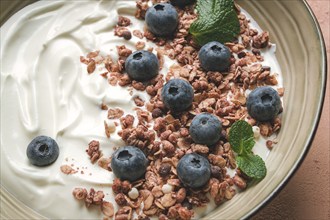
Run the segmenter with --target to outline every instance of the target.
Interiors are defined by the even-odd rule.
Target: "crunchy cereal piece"
[[[162,187],[158,186],[154,186],[156,187],[153,187],[152,191],[151,191],[153,196],[156,198],[158,198],[164,195],[163,190],[162,192]]]
[[[122,192],[126,194],[132,189],[132,186],[130,182],[125,180],[125,182],[124,180],[121,184]]]
[[[136,128],[126,129],[124,129],[121,135],[122,139],[129,145],[135,146],[140,148],[142,149],[146,147],[155,140],[155,133],[152,131],[147,129],[145,126],[140,125]]]
[[[108,123],[107,121],[104,121],[105,133],[108,138],[110,138],[111,133],[115,132],[116,128],[115,124],[112,122]]]
[[[220,182],[216,181],[211,184],[210,185],[210,195],[212,198],[216,198],[218,196],[219,192],[219,183]]]
[[[100,107],[102,110],[108,110],[108,106],[106,104],[102,103]]]
[[[92,140],[89,144],[88,149],[86,151],[87,153],[90,157],[91,162],[94,163],[101,157],[101,151],[99,149],[100,146],[99,141]]]
[[[178,217],[178,206],[181,207],[178,203],[177,205],[170,207],[167,214],[167,217],[171,219],[178,219],[179,215]]]
[[[113,109],[114,108],[109,108],[108,113],[108,119],[118,119],[124,115],[124,111],[121,109],[117,108]]]
[[[138,96],[134,97],[133,99],[136,105],[140,107],[144,106],[144,100],[143,100]]]
[[[277,132],[281,127],[281,119],[278,117],[275,118],[273,124],[274,122],[273,128],[273,132]]]
[[[110,75],[108,79],[108,83],[113,86],[117,85],[117,84],[119,78],[119,74],[121,74],[117,72],[114,72],[110,73]]]
[[[89,75],[90,74],[94,72],[96,68],[96,64],[94,60],[92,60],[88,63],[87,67],[87,71]]]
[[[181,149],[186,149],[190,148],[190,144],[191,144],[189,140],[190,139],[184,138],[179,138],[177,144],[177,146]]]
[[[115,220],[131,220],[132,218],[132,208],[128,206],[125,206],[121,208],[115,213]]]
[[[164,152],[165,150],[166,156],[173,156],[175,152],[176,148],[175,147],[171,142],[164,140],[163,142],[162,140],[163,148]]]
[[[120,206],[125,206],[127,203],[125,196],[123,193],[118,193],[115,197],[115,199],[116,203]]]
[[[236,174],[233,178],[234,184],[241,189],[245,189],[247,185],[245,180],[241,177]]]
[[[131,82],[131,80],[129,76],[127,75],[129,74],[122,74],[119,78],[119,83],[117,83],[121,86],[125,86],[130,84]]]
[[[117,194],[121,192],[122,192],[122,185],[120,179],[116,178],[116,180],[115,178],[112,185],[112,189],[115,194]]]
[[[220,168],[224,168],[226,164],[226,160],[220,155],[218,155],[210,154],[208,157],[209,160],[211,164],[216,165],[214,166],[219,166]]]
[[[140,109],[136,109],[137,116],[139,123],[139,125],[145,125],[151,122],[152,118],[152,117],[148,111],[145,111]]]
[[[142,212],[145,214],[151,216],[155,215],[157,213],[158,209],[158,208],[154,206],[150,208],[151,209],[145,210]]]
[[[180,188],[177,193],[176,196],[177,203],[182,203],[186,197],[186,189],[184,188]]]
[[[272,150],[273,146],[273,141],[269,140],[267,140],[266,143],[267,148],[270,150]]]
[[[69,175],[70,174],[74,174],[78,172],[78,171],[72,168],[71,166],[67,165],[62,165],[60,168],[62,173]]]
[[[260,34],[253,37],[253,39],[252,46],[258,49],[267,47],[269,43],[269,32],[265,31]]]
[[[91,59],[92,58],[96,58],[99,54],[100,51],[91,51],[93,52],[89,52],[87,55],[87,58]]]
[[[267,75],[269,76],[265,78],[267,79],[265,80],[268,85],[277,85],[278,83],[278,81],[275,75]]]
[[[260,123],[259,126],[260,130],[260,134],[263,136],[268,137],[273,133],[271,124],[269,123]]]
[[[127,46],[124,45],[120,45],[122,46],[116,46],[118,54],[120,57],[128,57],[131,53],[132,55],[132,50],[131,50],[125,47]]]
[[[146,215],[144,213],[140,213],[142,214],[138,215],[137,220],[150,220],[150,218]]]
[[[163,67],[165,61],[164,60],[164,51],[159,49],[157,51],[157,56],[159,63],[159,69],[161,70]]]
[[[144,33],[144,37],[146,37],[146,39],[153,41],[157,38],[153,35],[155,34],[152,34],[149,30],[145,30]],[[153,50],[150,50],[154,48],[150,48],[148,49],[151,53],[152,51]]]
[[[146,211],[144,210],[149,210],[152,206],[154,201],[154,197],[152,193],[148,190],[140,190],[140,194],[141,194],[143,198],[144,204],[143,210]]]
[[[135,46],[137,50],[141,50],[145,48],[145,42],[141,41],[138,41],[135,45]]]
[[[142,91],[143,91],[147,88],[146,87],[142,82],[140,82],[133,80],[132,83],[132,87],[137,90]]]
[[[123,16],[119,16],[118,18],[118,22],[117,23],[119,26],[126,27],[130,25],[131,23],[131,22],[129,18]]]
[[[86,198],[85,199],[85,204],[87,208],[92,204],[98,205],[102,204],[104,196],[104,193],[101,191],[96,191],[92,188],[91,188],[89,193],[88,193]]]
[[[278,88],[277,91],[280,97],[283,97],[284,93],[284,88]]]
[[[112,203],[111,202],[103,201],[101,206],[101,210],[104,215],[108,217],[112,217],[114,214],[114,208]]]
[[[84,188],[75,188],[72,193],[75,198],[75,199],[79,200],[83,200],[87,197],[87,193],[88,193],[86,189]]]
[[[124,27],[121,27],[117,26],[116,28],[115,26],[115,30],[114,32],[115,36],[122,37],[126,40],[130,40],[132,36],[132,35],[128,28]]]
[[[146,12],[149,7],[148,5],[148,1],[141,0],[137,0],[136,5],[137,9],[135,15],[136,18],[140,19],[144,19],[145,17]]]
[[[187,220],[191,219],[193,215],[193,211],[188,209],[185,207],[180,207],[178,210],[178,214],[181,219],[183,219]]]
[[[166,194],[162,197],[160,198],[160,202],[163,207],[168,208],[172,206],[176,203],[176,199],[172,197],[172,193],[167,193],[169,194]]]
[[[143,33],[139,30],[133,30],[133,35],[141,39],[143,38]]]
[[[111,159],[109,158],[105,158],[103,157],[99,159],[98,162],[98,166],[99,166],[104,169],[111,171],[110,165],[111,163]]]
[[[192,151],[196,153],[207,154],[209,151],[209,147],[205,145],[197,144],[192,144],[191,147]]]

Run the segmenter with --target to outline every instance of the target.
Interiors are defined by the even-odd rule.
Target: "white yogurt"
[[[135,1],[59,1],[40,1],[25,8],[16,14],[1,27],[1,175],[2,185],[11,193],[28,206],[48,218],[57,219],[102,219],[102,213],[97,209],[87,209],[82,202],[75,201],[72,195],[72,190],[76,187],[94,188],[106,192],[105,200],[110,201],[115,204],[111,187],[114,175],[96,165],[92,165],[85,151],[89,142],[94,139],[99,140],[103,154],[107,156],[112,154],[114,147],[119,147],[125,144],[117,134],[118,129],[109,140],[105,135],[103,122],[108,112],[99,110],[102,102],[112,107],[118,107],[124,110],[126,114],[135,114],[133,97],[137,94],[144,100],[148,100],[149,96],[145,92],[134,92],[132,97],[126,88],[109,86],[108,82],[98,75],[103,71],[99,69],[94,73],[89,75],[86,71],[86,65],[80,63],[79,57],[91,51],[98,50],[105,54],[110,54],[116,59],[116,45],[123,45],[135,51],[135,43],[141,40],[133,36],[130,42],[115,36],[113,30],[119,14],[130,18],[133,24],[129,27],[131,31],[136,29],[143,30],[144,22],[134,17],[136,8]],[[55,138],[60,148],[60,156],[53,165],[42,168],[31,165],[26,156],[26,148],[30,141],[37,135],[45,135]],[[269,50],[264,53],[266,65],[271,66],[272,70],[281,73],[274,54],[275,50]],[[60,166],[65,164],[72,165],[79,172],[68,176],[60,172]],[[263,142],[255,147],[256,151],[265,159],[268,151]],[[165,74],[174,62],[167,58],[161,73]],[[195,217],[202,215],[211,210],[212,206],[201,210]],[[148,42],[146,48],[156,46],[152,43]]]

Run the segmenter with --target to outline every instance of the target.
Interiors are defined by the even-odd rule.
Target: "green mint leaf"
[[[255,145],[254,136],[251,137],[247,139],[244,139],[243,142],[243,147],[245,148],[245,152],[246,152],[248,153],[252,151],[252,149],[254,146]],[[252,127],[251,128],[252,130]]]
[[[258,179],[262,179],[266,176],[267,170],[265,164],[265,163],[261,157],[257,155],[253,155],[252,153],[244,156],[238,156],[236,159],[237,164],[240,169],[248,176],[252,178]]]
[[[240,33],[240,24],[238,18],[234,8],[234,4],[233,0],[197,0],[196,8],[198,12],[198,19],[192,23],[189,30],[193,37],[196,43],[201,46],[211,41],[217,41],[223,43],[231,41]]]
[[[252,128],[252,126],[245,121],[241,120],[234,122],[229,131],[229,142],[233,150],[240,155],[244,155],[245,154],[250,153],[255,143],[254,138],[254,134]]]

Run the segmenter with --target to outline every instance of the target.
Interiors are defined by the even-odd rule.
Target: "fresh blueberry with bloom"
[[[191,106],[194,96],[194,92],[192,87],[188,81],[175,78],[177,79],[172,79],[167,82],[163,87],[161,94],[161,95],[163,102],[167,108],[174,112],[180,112],[186,110]]]
[[[180,180],[183,184],[194,189],[203,187],[209,180],[211,175],[211,168],[208,160],[204,157],[196,153],[191,153],[183,156],[179,161],[177,167],[177,173]]]
[[[46,166],[51,164],[56,161],[59,155],[59,148],[55,140],[50,137],[46,136],[37,136],[28,145],[26,153],[30,163],[36,166]]]
[[[223,72],[221,71],[226,71],[230,65],[231,52],[230,51],[226,46],[216,41],[213,41],[208,43],[203,46],[202,47],[199,52],[198,55],[200,62],[202,68],[207,71],[218,71]]]
[[[139,81],[145,81],[149,80],[153,78],[158,74],[159,70],[159,62],[156,56],[152,53],[148,51],[142,50],[140,50],[133,53],[126,59],[125,64],[125,68],[130,78]]]
[[[146,171],[147,165],[148,165],[148,161],[145,155],[139,148],[132,146],[124,146],[126,147],[121,147],[113,153],[111,161],[111,166],[112,170],[116,176],[122,180],[127,180],[132,182],[137,180],[143,176]]]
[[[271,87],[267,86],[263,86],[255,89],[248,95],[247,102],[247,107],[249,115],[258,121],[262,122],[271,121],[278,115],[282,106],[281,105],[281,101],[279,95],[277,91]]]
[[[191,123],[189,130],[190,135],[194,142],[198,144],[209,145],[207,146],[213,145],[217,143],[221,137],[222,124],[220,120],[215,115],[208,113],[201,113],[194,117]]]
[[[176,10],[171,4],[167,3],[160,3],[154,5],[148,9],[145,16],[145,20],[149,31],[153,33],[154,35],[158,36],[162,36],[164,37],[172,35],[176,29],[178,25],[178,14]]]

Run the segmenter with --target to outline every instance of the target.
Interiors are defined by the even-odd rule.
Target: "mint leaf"
[[[250,153],[255,143],[254,138],[254,132],[253,134],[252,126],[245,121],[241,120],[234,122],[229,131],[229,142],[232,148],[236,153],[241,154],[245,154]]]
[[[233,0],[197,0],[196,8],[198,12],[198,19],[191,24],[189,31],[193,36],[195,42],[201,46],[211,41],[217,41],[223,43],[231,41],[235,37],[240,33],[240,24],[236,13],[234,8],[234,4]]]
[[[263,160],[260,156],[251,154],[248,154],[244,156],[238,156],[236,159],[238,167],[247,175],[252,178],[258,179],[262,179],[266,176],[267,170],[265,164]]]
[[[265,177],[267,170],[264,162],[261,157],[252,153],[252,149],[255,144],[254,138],[254,134],[252,128],[252,126],[245,121],[239,120],[234,123],[231,127],[229,131],[229,142],[232,148],[238,155],[236,158],[237,166],[241,169],[243,173],[252,178],[261,179]]]
[[[255,145],[254,136],[251,137],[247,139],[244,139],[243,142],[243,147],[245,148],[245,152],[249,153],[252,152],[252,149],[254,146]]]

